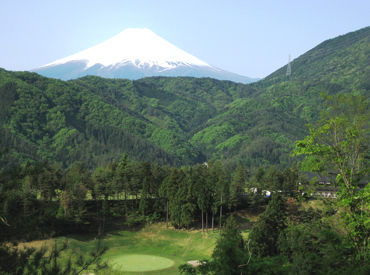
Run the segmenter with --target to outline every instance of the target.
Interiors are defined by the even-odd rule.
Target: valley
[[[148,53],[145,48],[140,51],[138,44],[127,44],[126,51],[117,53],[116,42],[127,41],[127,31],[94,47],[47,65],[36,72],[0,70],[0,274],[341,274],[368,274],[369,270],[369,154],[370,26],[323,42],[292,61],[289,74],[285,65],[261,80],[248,84],[211,78],[215,75],[193,73],[178,76],[176,71],[145,77],[147,71],[168,69],[179,65],[188,69],[194,65],[210,66],[145,30],[142,37],[161,50],[140,61],[135,54]],[[125,78],[110,69],[130,63],[136,70]],[[331,189],[335,198],[317,197],[315,191],[319,186]],[[120,57],[117,63],[102,54],[107,48]],[[194,267],[188,261],[200,261]],[[169,56],[184,57],[171,60]]]

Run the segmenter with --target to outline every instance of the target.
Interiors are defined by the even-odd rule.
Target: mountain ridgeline
[[[65,81],[43,77],[35,73],[0,70],[0,164],[33,160],[49,159],[66,166],[76,161],[81,161],[92,167],[117,159],[125,152],[133,159],[177,166],[219,159],[231,164],[240,163],[253,167],[273,164],[283,166],[289,165],[293,161],[290,154],[296,140],[306,136],[306,124],[316,122],[322,106],[321,93],[333,94],[339,92],[368,95],[370,88],[370,26],[324,42],[293,61],[291,76],[285,76],[286,65],[259,82],[248,85],[208,78],[178,77],[150,77],[137,80],[115,79],[106,79],[95,76],[88,76],[74,80]]]
[[[62,59],[60,59],[36,69],[34,71],[44,76],[67,80],[74,79],[89,75],[93,75],[108,78],[122,78],[136,80],[144,77],[157,76],[168,76],[173,77],[180,76],[203,77],[209,77],[221,80],[228,80],[243,83],[250,83],[257,80],[220,69],[209,65],[205,62],[178,48],[154,33],[148,29],[141,29],[134,28],[125,30],[113,37],[95,46]]]

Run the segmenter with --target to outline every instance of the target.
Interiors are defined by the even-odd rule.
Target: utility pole
[[[289,53],[287,68],[286,75],[288,78],[291,74],[291,58]]]

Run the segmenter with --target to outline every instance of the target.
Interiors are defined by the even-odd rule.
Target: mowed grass
[[[210,259],[217,239],[219,235],[219,231],[212,232],[211,230],[203,233],[199,230],[183,230],[167,229],[163,223],[159,223],[145,226],[142,230],[125,230],[108,233],[102,240],[102,245],[108,248],[102,259],[108,263],[108,268],[99,272],[99,274],[178,274],[178,266],[192,260]],[[96,241],[93,236],[56,237],[57,242],[68,241],[69,249],[63,255],[66,259],[80,253],[87,254],[96,247]],[[139,257],[139,255],[163,257],[158,259],[158,263],[154,264],[152,271],[136,270],[139,272],[121,271],[124,270],[130,270],[129,265],[140,267],[140,265],[146,265],[147,257]],[[40,247],[43,243],[50,248],[54,242],[53,238],[52,240],[30,242],[22,245]],[[126,263],[127,267],[125,269],[125,262],[130,255],[135,255],[131,260],[136,262]]]
[[[173,266],[175,262],[167,258],[156,256],[151,255],[133,254],[129,254],[127,255],[122,255],[111,258],[108,262],[109,266],[114,270],[121,271],[134,271],[138,272],[160,270],[166,269]]]
[[[190,260],[209,259],[213,251],[218,234],[218,232],[203,233],[198,230],[194,230],[190,231],[182,230],[166,229],[163,224],[149,225],[138,231],[122,231],[107,235],[104,239],[104,246],[110,247],[103,258],[109,263],[109,260],[121,255],[150,255],[163,257],[174,262],[172,266],[168,268],[150,272],[144,272],[144,274],[178,274],[178,266]],[[127,272],[120,273],[116,273],[114,269],[103,271],[102,274],[136,274]]]

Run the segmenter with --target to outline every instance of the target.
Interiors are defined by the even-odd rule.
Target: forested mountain
[[[68,82],[45,78],[33,73],[15,73],[2,70],[0,74],[2,105],[2,143],[8,150],[8,158],[17,159],[30,159],[47,158],[54,159],[66,165],[77,160],[93,165],[104,163],[113,158],[118,158],[126,151],[133,159],[150,160],[158,163],[175,165],[203,161],[202,153],[191,145],[189,140],[193,133],[200,129],[203,123],[221,111],[224,105],[239,97],[247,95],[246,87],[232,82],[223,82],[210,79],[182,78],[149,78],[136,81],[105,79],[91,76]]]
[[[294,141],[305,136],[307,123],[312,123],[317,120],[322,109],[323,100],[321,94],[350,93],[368,95],[370,88],[370,26],[357,31],[325,41],[293,61],[291,65],[291,75],[286,77],[287,65],[281,68],[261,81],[248,85],[249,96],[237,99],[230,104],[225,105],[224,111],[219,115],[209,120],[206,127],[193,136],[192,143],[200,148],[205,147],[207,156],[244,161],[251,165],[285,163],[290,160],[289,153],[294,146]]]
[[[0,71],[0,109],[1,163],[31,159],[50,159],[66,166],[75,161],[82,161],[91,167],[103,164],[112,159],[118,159],[124,151],[133,159],[146,160],[162,164],[177,165],[193,163],[214,159],[223,159],[232,163],[239,162],[252,166],[275,164],[285,165],[289,163],[289,155],[295,140],[300,139],[306,134],[305,124],[316,121],[321,107],[321,92],[330,94],[341,92],[367,94],[370,88],[368,76],[370,72],[370,27],[323,42],[292,62],[292,75],[285,76],[286,66],[257,83],[246,85],[206,78],[178,77],[174,78],[154,77],[137,80],[110,79],[88,76],[76,80],[64,81],[42,77],[34,73]]]

